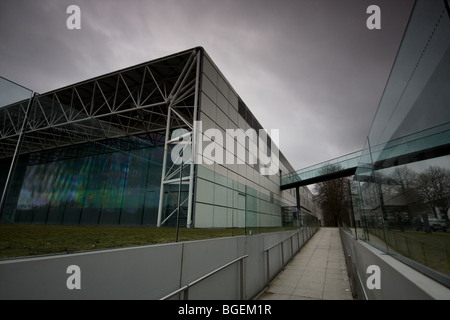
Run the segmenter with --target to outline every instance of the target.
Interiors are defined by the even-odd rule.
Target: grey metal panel
[[[282,245],[282,263],[283,265],[287,264],[287,263],[290,259],[290,240],[288,239],[284,241],[283,241],[281,245]],[[281,247],[280,248],[281,250]]]
[[[0,262],[0,299],[155,299],[160,297],[162,293],[170,292],[178,288],[179,284],[181,248],[180,244],[153,246],[93,252],[82,254],[60,255],[52,257],[21,259]],[[80,267],[81,273],[81,290],[68,290],[66,282],[70,275],[66,273],[69,265],[76,265]]]
[[[220,116],[225,118],[222,120],[226,120],[228,117],[229,109],[228,111],[229,105],[229,103],[225,96],[219,91],[217,94],[217,105],[219,109],[224,113]],[[228,129],[228,124],[226,124],[221,128]],[[220,120],[217,116],[217,122],[218,124],[221,119]]]
[[[203,120],[203,114],[207,115],[210,118],[215,120],[217,116],[216,117],[217,111],[217,107],[214,103],[206,94],[202,92],[201,97],[201,111],[200,120]]]
[[[196,200],[199,202],[214,204],[214,182],[210,182],[199,178],[198,180],[197,178],[197,189]]]
[[[228,220],[227,213],[227,208],[225,207],[218,206],[214,206],[214,214],[213,227],[221,227],[226,226]]]
[[[297,233],[293,239],[292,240],[294,255],[300,250],[300,233]]]
[[[264,249],[264,235],[246,236],[246,249],[249,256],[245,261],[246,271],[245,275],[246,277],[246,298],[250,299],[256,296],[264,287],[266,283],[265,274],[265,256],[263,251]]]
[[[214,85],[217,85],[218,72],[217,71],[210,59],[204,55],[203,56],[203,73],[208,76],[208,78],[212,81]]]
[[[235,300],[239,299],[239,263],[235,263],[222,270],[208,278],[196,284],[189,289],[189,300],[202,300],[206,299],[211,300]]]
[[[213,213],[214,207],[213,205],[196,202],[195,207],[196,205],[195,222],[195,227],[198,228],[208,228],[212,227],[213,223]]]
[[[210,98],[212,102],[216,104],[217,102],[217,95],[218,91],[217,88],[211,80],[211,79],[204,75],[203,74],[202,81],[202,91]]]
[[[264,263],[267,269],[267,257],[269,261],[268,266],[269,264],[269,279],[265,280],[272,280],[279,272],[283,267],[281,251],[281,242],[284,238],[283,234],[277,233],[273,233],[264,235],[264,242],[263,240],[264,245],[263,250],[267,251],[269,252],[268,256],[264,251],[265,256],[264,259]],[[267,272],[266,268],[265,272]]]
[[[227,100],[229,96],[229,92],[230,88],[226,81],[221,75],[219,75],[217,81],[217,85],[219,90],[223,95]]]
[[[229,92],[228,99],[232,107],[237,111],[238,109],[238,97],[237,95],[231,87],[229,90]]]
[[[229,119],[227,113],[228,115],[228,103],[226,102],[218,106],[216,117],[217,130],[218,129],[224,129],[220,131],[222,131],[223,139],[223,146],[226,146],[225,142],[226,140],[226,129],[229,129]]]
[[[220,238],[218,239],[213,239],[184,243],[183,264],[183,272],[181,284],[186,285],[193,281],[214,270],[237,258],[236,238]]]

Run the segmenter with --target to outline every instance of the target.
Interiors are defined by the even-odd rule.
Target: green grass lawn
[[[138,227],[110,226],[76,226],[42,225],[4,224],[0,224],[0,258],[8,258],[41,255],[71,253],[91,250],[137,246],[153,244],[176,242],[176,228]],[[179,228],[178,241],[196,240],[243,235],[244,233],[252,234],[290,230],[294,228],[273,227],[275,228],[257,228],[209,229]]]
[[[426,233],[422,231],[408,230],[401,232],[398,230],[389,230],[385,231],[381,229],[370,229],[371,233],[371,240],[379,243],[384,247],[383,240],[387,235],[389,247],[393,250],[420,263],[446,275],[450,276],[450,233],[438,232]],[[375,234],[380,240],[376,240]]]
[[[163,243],[175,242],[176,238],[176,228],[170,228],[142,227],[86,226],[62,226],[40,225],[0,224],[0,258],[7,258],[49,254],[66,253],[70,253],[90,250],[136,246]],[[245,229],[193,229],[179,228],[178,241],[206,239],[210,238],[225,237],[243,234]]]

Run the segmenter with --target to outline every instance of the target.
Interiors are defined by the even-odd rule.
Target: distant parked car
[[[441,231],[446,232],[447,230],[447,224],[444,220],[440,220],[436,218],[432,217],[428,217],[428,222],[430,229],[430,231]],[[413,224],[416,228],[416,231],[426,231],[426,225],[423,217],[416,217],[413,222]]]
[[[432,231],[441,231],[446,232],[447,230],[447,225],[445,221],[444,220],[440,220],[436,218],[432,217],[433,218],[428,218],[429,224]]]

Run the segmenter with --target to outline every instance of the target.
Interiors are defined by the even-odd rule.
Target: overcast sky
[[[413,0],[159,0],[68,0],[22,0],[0,1],[0,75],[35,91],[42,93],[97,76],[198,46],[203,46],[265,129],[280,129],[280,148],[292,165],[297,169],[362,149],[401,41],[413,4]],[[65,10],[73,3],[81,8],[81,30],[70,30],[65,26],[69,15]],[[369,30],[365,24],[370,15],[365,12],[369,5],[378,5],[381,10],[381,30]]]

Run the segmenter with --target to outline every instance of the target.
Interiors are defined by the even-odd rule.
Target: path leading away
[[[350,286],[343,249],[338,228],[320,228],[316,233],[297,254],[264,292],[258,298],[258,300],[307,300],[311,299],[326,300],[353,300],[352,296]]]

